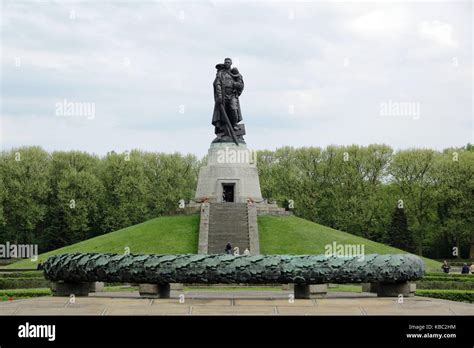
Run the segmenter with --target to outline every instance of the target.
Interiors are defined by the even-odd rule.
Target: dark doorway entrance
[[[223,202],[234,202],[234,184],[223,184],[223,196],[222,198]]]

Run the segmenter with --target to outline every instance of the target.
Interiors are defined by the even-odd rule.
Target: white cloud
[[[210,123],[213,106],[212,82],[215,75],[214,65],[227,56],[237,58],[246,85],[241,100],[247,142],[251,148],[272,148],[283,145],[315,145],[386,142],[397,148],[414,146],[445,147],[473,142],[471,112],[472,90],[471,16],[462,3],[359,3],[299,2],[291,6],[280,2],[245,2],[187,3],[147,2],[132,3],[24,3],[4,2],[2,15],[2,106],[3,148],[36,143],[48,149],[81,149],[97,153],[139,147],[145,150],[192,152],[203,156],[214,135]],[[377,117],[378,106],[385,100],[422,102],[424,113],[420,122]],[[92,122],[59,120],[53,116],[55,102],[63,100],[95,103],[97,115]],[[22,56],[22,67],[15,67],[15,56]],[[179,105],[185,105],[185,114],[178,113]],[[70,9],[75,10],[75,20],[70,19]],[[295,17],[290,20],[288,14],[291,9]],[[184,9],[184,20],[178,16]],[[459,64],[453,65],[453,56]]]
[[[418,27],[418,32],[419,36],[423,39],[430,40],[436,43],[441,46],[457,47],[458,45],[457,41],[453,38],[453,29],[451,25],[447,23],[440,22],[440,21],[435,20],[430,22],[426,21],[421,22]]]
[[[390,39],[399,38],[406,28],[408,19],[408,14],[399,8],[388,8],[384,9],[377,9],[360,16],[350,22],[350,27],[355,33],[367,38],[373,38]]]

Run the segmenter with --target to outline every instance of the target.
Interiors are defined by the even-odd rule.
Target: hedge
[[[462,274],[458,272],[457,273],[453,273],[435,272],[427,272],[426,274],[425,272],[425,277],[434,276],[440,277],[438,276],[447,277],[473,277],[474,279],[474,274],[471,273],[467,274]]]
[[[4,301],[8,300],[12,298],[14,299],[23,298],[33,297],[46,296],[50,296],[52,291],[48,288],[38,288],[36,289],[14,289],[0,290],[0,301]]]
[[[450,290],[428,289],[422,289],[420,290],[416,289],[416,295],[426,297],[436,298],[455,301],[464,302],[474,303],[474,290]]]
[[[474,281],[455,281],[433,280],[427,280],[423,279],[423,280],[415,282],[418,289],[448,289],[469,290],[474,290]]]
[[[0,279],[3,278],[44,278],[43,271],[35,271],[15,272],[2,272],[0,268]]]
[[[20,289],[41,288],[45,288],[50,286],[50,281],[43,278],[0,278],[0,289]]]
[[[447,277],[439,276],[426,276],[422,278],[422,280],[427,281],[436,281],[455,282],[474,282],[474,277],[468,276],[451,276]]]

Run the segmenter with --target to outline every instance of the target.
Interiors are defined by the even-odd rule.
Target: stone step
[[[245,241],[249,241],[249,238],[241,237],[242,236],[237,237],[234,235],[215,235],[211,242],[208,244],[211,244],[215,242],[228,241],[234,240]]]
[[[208,216],[213,217],[223,218],[220,220],[215,220],[217,221],[221,221],[226,223],[229,221],[234,220],[243,221],[242,219],[246,218],[247,216],[247,214],[236,214],[232,212],[228,212],[230,213],[220,214],[211,214]]]
[[[245,203],[210,203],[211,207],[215,207],[217,209],[233,209],[244,208],[244,210],[247,206],[247,204]]]
[[[239,247],[241,254],[246,248],[250,248],[248,218],[248,208],[246,203],[210,203],[209,220],[208,249],[208,253],[224,253],[225,247],[229,241],[234,249],[234,247]]]
[[[234,233],[235,234],[215,234],[209,244],[211,244],[213,240],[217,240],[219,241],[228,239],[243,240],[248,240],[250,239],[246,236],[242,236],[241,234],[238,235]]]
[[[228,237],[230,236],[223,238],[217,238],[212,241],[209,245],[221,244],[223,243],[225,244],[230,241],[232,245],[232,241],[234,241],[236,243],[244,243],[249,242],[249,239],[236,238]]]
[[[231,228],[237,226],[242,227],[246,227],[248,224],[247,220],[246,222],[247,217],[244,217],[240,220],[236,220],[234,219],[227,221],[214,221],[214,223],[212,227],[227,228]],[[246,220],[242,220],[242,219],[244,219]]]

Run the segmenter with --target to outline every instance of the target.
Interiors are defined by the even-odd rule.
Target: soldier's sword
[[[224,107],[223,103],[219,103],[219,107],[222,115],[226,124],[228,131],[230,134],[234,142],[238,147],[239,145],[235,134]]]

